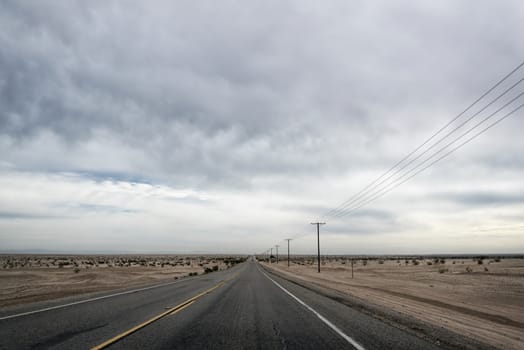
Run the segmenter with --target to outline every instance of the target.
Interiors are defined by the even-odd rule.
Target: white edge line
[[[117,293],[88,299],[50,307],[35,310],[16,314],[0,317],[0,320],[5,320],[33,314],[39,313],[52,310],[59,309],[71,306],[90,302],[100,300],[117,296],[129,294],[142,291],[166,286],[184,281],[188,279],[184,280],[180,280],[158,285],[151,286],[125,291]]]
[[[290,292],[274,280],[259,268],[259,271],[264,275],[277,286],[290,296],[296,301],[314,314],[322,321],[339,335],[343,338],[358,350],[365,350],[365,348],[353,339],[347,335],[327,319],[311,307]]]

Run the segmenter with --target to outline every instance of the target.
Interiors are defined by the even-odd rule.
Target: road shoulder
[[[326,297],[373,317],[394,327],[432,343],[436,344],[445,349],[471,349],[490,350],[496,348],[489,345],[453,332],[441,327],[437,327],[414,318],[369,302],[363,299],[352,296],[314,282],[306,281],[286,273],[284,273],[264,264],[259,264],[266,272],[284,279],[290,282]]]

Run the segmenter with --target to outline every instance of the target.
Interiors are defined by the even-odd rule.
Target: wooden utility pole
[[[278,250],[279,245],[274,246],[276,247],[276,263],[278,264],[279,261]]]
[[[312,225],[316,225],[317,229],[317,250],[318,268],[318,273],[320,273],[320,252],[319,235],[319,229],[320,225],[324,225],[326,223],[316,222],[315,223],[311,223]]]
[[[288,264],[288,268],[290,265],[290,241],[293,239],[285,239],[287,242],[287,248],[288,258],[287,260]]]

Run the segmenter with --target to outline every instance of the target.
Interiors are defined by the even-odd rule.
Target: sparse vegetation
[[[438,272],[441,274],[449,271],[448,268],[443,267],[439,267]]]
[[[217,256],[192,258],[190,259],[167,255],[133,256],[88,256],[37,256],[33,257],[21,255],[0,255],[0,269],[15,269],[24,268],[31,269],[35,268],[42,269],[69,269],[78,274],[82,269],[97,268],[95,269],[118,268],[139,268],[147,270],[156,269],[163,269],[167,270],[178,269],[194,271],[197,264],[201,269],[207,267],[216,271],[233,266],[246,260],[246,257],[236,256]]]

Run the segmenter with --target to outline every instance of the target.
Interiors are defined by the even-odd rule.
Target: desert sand
[[[443,258],[389,259],[362,259],[354,260],[354,278],[351,274],[351,258],[327,258],[322,261],[321,273],[317,272],[316,259],[303,257],[292,261],[291,266],[287,268],[287,261],[264,263],[268,267],[288,276],[338,291],[381,307],[385,307],[438,327],[443,327],[451,331],[502,349],[524,349],[524,259],[480,259],[476,258],[458,259]]]
[[[225,269],[245,259],[241,257],[215,256],[160,256],[148,255],[132,256],[128,255],[116,256],[71,256],[59,255],[55,256],[33,255],[0,255],[0,307],[53,299],[86,293],[110,290],[170,281],[181,278]]]

